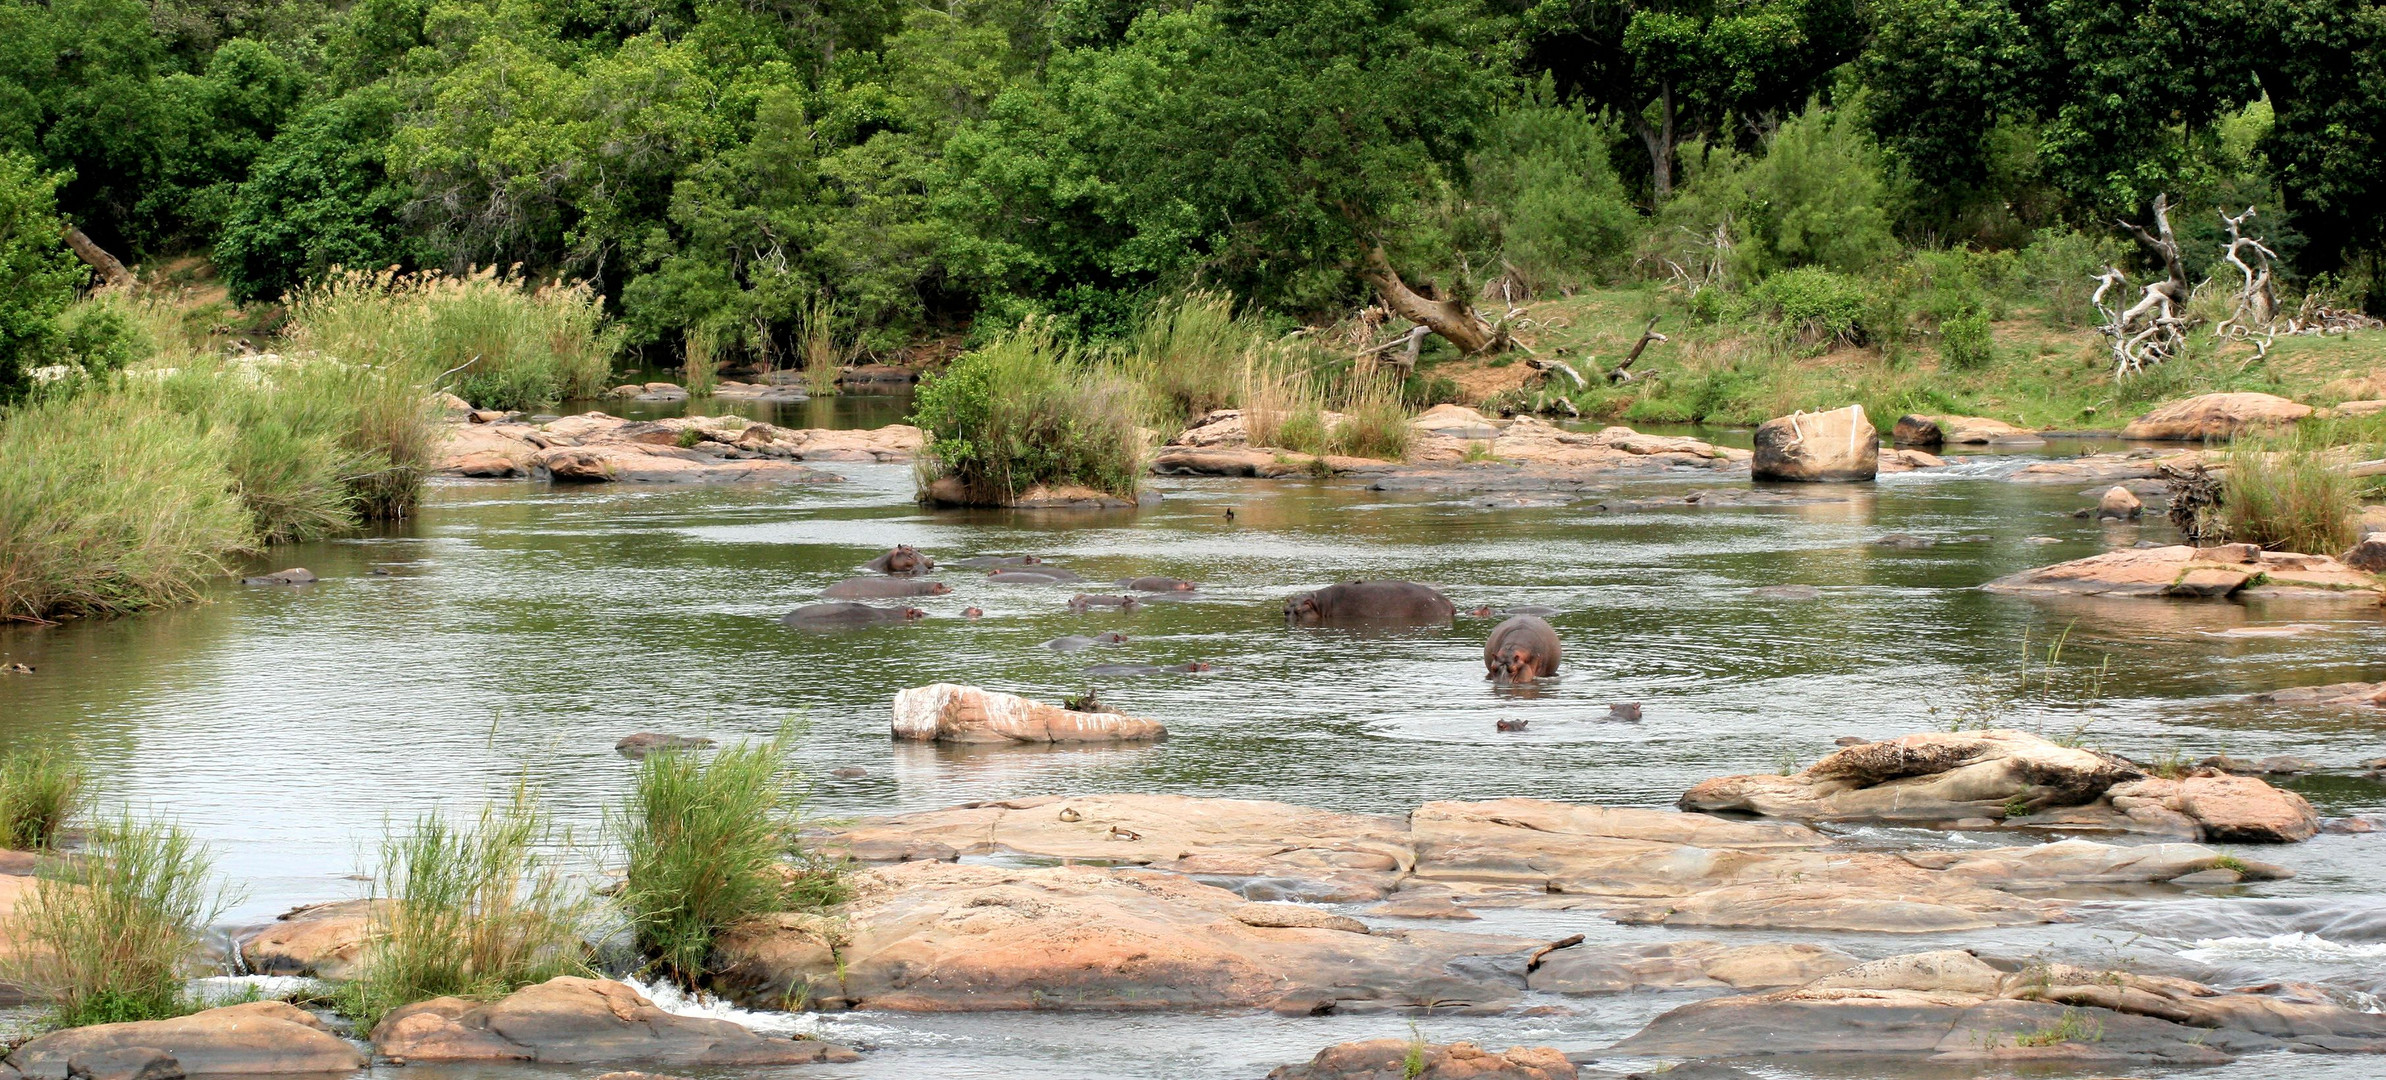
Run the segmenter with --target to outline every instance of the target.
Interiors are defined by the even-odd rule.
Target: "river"
[[[225,924],[258,923],[298,903],[349,897],[384,828],[427,812],[467,813],[527,781],[572,833],[575,859],[602,861],[604,819],[632,777],[613,741],[638,730],[747,740],[798,721],[814,813],[832,818],[1035,793],[1149,791],[1275,799],[1344,810],[1400,812],[1426,800],[1521,796],[1664,807],[1697,779],[1812,762],[1842,736],[1884,737],[1986,718],[2139,757],[2298,754],[2337,771],[2289,781],[2329,816],[2386,812],[2386,788],[2349,770],[2382,752],[2379,717],[2250,704],[2244,695],[2287,686],[2386,678],[2386,618],[2374,607],[2132,601],[2054,603],[1985,594],[1974,587],[2010,571],[2176,535],[2160,521],[2103,525],[2070,516],[2092,497],[1997,478],[2012,462],[1987,459],[1948,472],[1888,476],[1813,506],[1638,509],[1477,506],[1476,496],[1371,492],[1362,481],[1161,480],[1162,505],[1130,513],[928,511],[914,504],[908,466],[835,465],[847,484],[753,488],[548,487],[528,482],[434,482],[416,519],[363,537],[278,549],[256,567],[308,566],[325,580],[300,589],[223,587],[206,603],[135,618],[0,632],[0,658],[39,669],[0,682],[0,740],[70,742],[92,761],[104,799],[175,819],[211,844],[239,894]],[[1689,997],[1536,998],[1574,1011],[1554,1016],[850,1015],[801,1019],[825,1035],[877,1048],[863,1063],[789,1073],[825,1077],[1246,1078],[1346,1039],[1391,1036],[1596,1049]],[[1962,935],[1960,943],[2011,954],[2132,964],[2233,985],[2291,978],[2386,995],[2386,833],[2252,852],[2297,870],[2293,881],[2100,900],[2075,923]],[[1150,573],[1200,580],[1203,600],[1078,616],[1062,606],[1073,587],[993,585],[956,570],[921,623],[832,635],[790,632],[775,620],[897,541],[941,557],[1033,552],[1097,582]],[[1167,721],[1173,738],[1149,748],[955,751],[890,744],[887,705],[895,690],[941,680],[1051,697],[1095,687],[1111,705]],[[1279,603],[1294,592],[1354,576],[1440,584],[1461,607],[1547,604],[1567,649],[1563,676],[1529,695],[1488,685],[1479,658],[1489,619],[1389,637],[1285,629]],[[1586,912],[1490,912],[1473,929],[1644,941],[1678,931],[1617,926]],[[1214,663],[1212,674],[1089,678],[1090,663]],[[1853,844],[1987,846],[2000,838],[1855,830]],[[1941,1074],[1874,1061],[1758,1074],[1920,1078]],[[1867,957],[1945,943],[1928,938],[1811,935]],[[2375,1077],[2376,1061],[2297,1057],[2296,1077]],[[1071,655],[1038,647],[1054,636],[1114,629],[1130,641]],[[1730,485],[1688,475],[1618,484],[1618,498]],[[387,1076],[525,1078],[530,1070],[415,1067]],[[821,415],[883,423],[901,408],[858,398]],[[2282,1063],[2251,1058],[2198,1076],[2269,1077]],[[1815,585],[1819,600],[1762,599],[1754,588]],[[2284,623],[2314,627],[2293,637],[2223,636]],[[1892,531],[1939,541],[1918,549],[1872,543]],[[1608,720],[1609,704],[1641,703],[1639,722]]]

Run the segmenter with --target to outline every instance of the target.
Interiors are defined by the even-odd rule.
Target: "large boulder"
[[[2276,395],[2249,392],[2208,394],[2160,405],[2127,425],[2121,433],[2124,439],[2158,441],[2204,441],[2227,440],[2245,432],[2259,433],[2280,430],[2313,413],[2313,408]]]
[[[2339,561],[2353,569],[2374,575],[2386,573],[2386,532],[2370,532],[2355,546],[2339,556]]]
[[[303,906],[282,914],[276,921],[235,937],[236,944],[247,969],[257,974],[304,976],[341,980],[355,978],[376,912],[389,901],[361,899]]]
[[[1788,991],[1698,1001],[1663,1014],[1610,1051],[1622,1055],[1715,1058],[1816,1054],[1905,1057],[1970,1067],[2032,1065],[2077,1067],[2098,1064],[2220,1064],[2242,1054],[2280,1051],[2386,1053],[2386,1016],[2356,1011],[2282,987],[2266,993],[2224,991],[2182,979],[2050,963],[2003,969],[1959,949],[1895,956],[1835,972]]]
[[[531,461],[533,475],[559,482],[700,483],[744,482],[817,483],[838,481],[840,477],[788,460],[768,458],[731,458],[674,445],[655,445],[639,441],[577,446],[558,446],[536,452]]]
[[[1112,712],[1080,712],[1014,695],[945,682],[899,691],[894,697],[892,733],[899,740],[954,743],[1029,744],[1140,741],[1166,738],[1163,723]]]
[[[2193,822],[2203,839],[2213,842],[2248,843],[2291,843],[2311,839],[2321,828],[2317,813],[2299,793],[2280,789],[2252,776],[2193,775],[2174,779],[2149,777],[2114,786],[2107,793],[2110,804],[2126,818],[2162,821],[2174,815]]]
[[[2043,445],[2044,440],[2034,432],[1991,418],[1948,415],[1908,414],[1899,418],[1892,429],[1892,439],[1896,446],[1933,447],[1944,445],[1984,445],[2025,446]]]
[[[1755,430],[1752,478],[1759,480],[1811,482],[1871,481],[1878,473],[1879,435],[1858,404],[1841,409],[1818,413],[1800,413],[1767,421]]]
[[[2327,556],[2265,551],[2246,543],[2203,548],[2181,545],[2116,551],[2004,576],[1981,587],[1988,592],[2025,595],[2069,595],[2125,598],[2244,599],[2329,599],[2376,605],[2384,592],[2377,578]]]
[[[859,1060],[851,1050],[823,1042],[763,1036],[733,1021],[669,1014],[623,983],[565,976],[520,990],[496,1002],[476,1003],[448,996],[406,1006],[387,1015],[371,1034],[376,1050],[388,1057],[413,1062],[450,1061],[520,1061],[569,1064],[633,1063],[667,1067],[764,1066]]]
[[[2100,496],[2093,515],[2100,520],[2134,520],[2142,516],[2143,510],[2142,500],[2125,486],[2116,485],[2109,488]]]
[[[184,1073],[247,1076],[294,1074],[351,1073],[366,1066],[366,1056],[330,1031],[321,1019],[286,1002],[268,1001],[221,1007],[169,1020],[103,1024],[52,1032],[27,1042],[9,1056],[6,1063],[30,1080],[66,1080],[74,1060],[132,1048],[150,1048],[171,1055]]]
[[[1503,1052],[1488,1051],[1471,1043],[1431,1044],[1395,1039],[1381,1039],[1334,1045],[1325,1049],[1305,1064],[1281,1066],[1268,1074],[1267,1080],[1576,1080],[1580,1073],[1561,1051],[1547,1047],[1512,1047]]]

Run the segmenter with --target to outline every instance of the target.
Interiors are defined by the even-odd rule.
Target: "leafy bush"
[[[1993,362],[1995,354],[1993,333],[1988,316],[1984,313],[1972,313],[1958,316],[1941,321],[1940,355],[1942,363],[1951,368],[1962,369],[1975,369],[1987,367]]]
[[[80,810],[88,780],[88,770],[81,761],[61,748],[43,745],[0,753],[0,846],[19,851],[51,848],[64,824]]]
[[[1640,233],[1640,219],[1610,161],[1607,148],[1617,140],[1613,124],[1591,114],[1579,103],[1561,103],[1547,79],[1529,89],[1526,98],[1500,115],[1470,165],[1478,201],[1495,209],[1501,256],[1528,279],[1549,286],[1590,282],[1615,269]]]
[[[2018,272],[2031,293],[2046,300],[2046,321],[2057,329],[2074,329],[2096,325],[2101,319],[2090,300],[2096,287],[2094,278],[2108,266],[2118,264],[2127,256],[2121,242],[2111,237],[2090,237],[2069,229],[2039,229],[2030,245],[2018,255]]]
[[[922,463],[927,471],[956,480],[969,501],[982,504],[1005,504],[1035,485],[1080,485],[1125,498],[1134,498],[1142,474],[1143,448],[1139,422],[1146,412],[1144,393],[1135,383],[1106,366],[1083,361],[1074,350],[1055,341],[1048,327],[1036,321],[994,344],[966,355],[922,383],[915,400],[914,422],[927,431],[930,442]]]
[[[373,878],[376,903],[358,980],[345,989],[342,1009],[366,1027],[390,1010],[435,996],[492,997],[557,976],[583,972],[592,905],[569,887],[559,868],[536,852],[549,837],[548,823],[527,789],[518,789],[509,803],[484,807],[474,827],[464,829],[435,813],[424,814],[405,832],[384,836]]]
[[[128,813],[94,831],[92,846],[82,857],[49,864],[14,916],[11,939],[25,944],[5,957],[10,976],[55,1000],[60,1023],[67,1026],[168,1018],[196,1009],[185,991],[187,971],[204,931],[224,906],[226,894],[209,886],[213,858],[194,838],[174,826],[137,820]]]
[[[56,208],[55,191],[60,179],[42,173],[33,160],[17,153],[0,153],[0,404],[21,395],[32,385],[32,369],[58,361],[53,355],[60,332],[59,316],[67,310],[86,272],[60,241],[63,227]]]
[[[446,373],[454,392],[480,408],[532,410],[566,399],[599,396],[607,387],[620,332],[604,318],[601,297],[587,284],[537,284],[490,269],[463,276],[351,272],[335,275],[292,295],[290,337],[298,348],[351,363],[394,370]]]
[[[1863,321],[1872,300],[1868,288],[1861,280],[1818,267],[1804,267],[1774,275],[1758,288],[1754,294],[1760,309],[1781,325],[1784,335],[1808,345],[1834,341],[1860,345],[1868,336]]]
[[[635,788],[621,820],[629,863],[621,898],[637,947],[669,976],[693,986],[705,975],[715,937],[731,926],[773,912],[823,908],[843,898],[840,867],[802,852],[796,842],[801,829],[799,779],[788,760],[795,734],[791,727],[767,742],[721,750],[707,759],[693,752],[674,750],[650,754],[640,765]]]

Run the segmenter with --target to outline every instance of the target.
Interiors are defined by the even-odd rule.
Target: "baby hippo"
[[[1038,557],[1030,555],[1018,556],[978,556],[962,559],[945,565],[965,568],[982,569],[1000,567],[1033,566],[1042,564],[1043,560]]]
[[[1516,615],[1499,624],[1491,633],[1484,650],[1487,678],[1504,683],[1524,682],[1555,674],[1559,666],[1561,651],[1559,640],[1552,626],[1537,615]]]
[[[881,608],[859,603],[839,602],[807,605],[782,616],[781,622],[788,626],[801,629],[843,629],[887,623],[906,623],[925,617],[925,610],[908,607]]]
[[[936,595],[950,593],[950,587],[941,582],[888,577],[880,578],[855,578],[839,582],[825,589],[822,595],[830,599],[851,600]]]
[[[1127,639],[1126,635],[1114,631],[1092,636],[1069,635],[1057,638],[1041,643],[1042,647],[1065,653],[1078,652],[1097,644],[1123,644]]]
[[[923,572],[934,567],[936,563],[917,549],[907,545],[900,544],[866,564],[866,569],[889,575],[908,575]]]
[[[1123,611],[1132,611],[1141,605],[1141,601],[1130,595],[1101,595],[1080,593],[1072,597],[1068,604],[1069,609],[1076,612],[1082,612],[1097,608],[1113,608]]]
[[[1184,674],[1208,673],[1214,670],[1213,665],[1201,660],[1170,665],[1122,664],[1092,665],[1085,669],[1086,675],[1115,676],[1146,676],[1175,673]]]
[[[1169,577],[1139,577],[1116,582],[1117,587],[1133,591],[1161,593],[1168,592],[1188,592],[1197,589],[1197,583]]]
[[[1403,581],[1361,581],[1338,584],[1287,599],[1284,607],[1287,626],[1378,625],[1451,625],[1456,610],[1445,595],[1429,586]]]

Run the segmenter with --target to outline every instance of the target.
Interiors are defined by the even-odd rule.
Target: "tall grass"
[[[1404,459],[1414,433],[1398,380],[1361,367],[1346,375],[1342,396],[1343,418],[1330,432],[1329,444],[1333,452],[1349,456],[1398,461]]]
[[[510,802],[485,807],[473,827],[461,827],[437,813],[423,814],[407,830],[384,835],[373,879],[375,896],[392,902],[375,906],[359,980],[346,988],[342,1009],[366,1025],[390,1010],[435,996],[492,997],[560,975],[582,972],[593,907],[537,849],[549,836],[548,821],[527,789],[518,789]]]
[[[1323,449],[1326,435],[1323,394],[1305,356],[1291,349],[1250,350],[1243,358],[1240,391],[1237,397],[1249,445],[1315,452]]]
[[[700,327],[689,329],[684,336],[683,385],[692,397],[710,397],[717,385],[721,360],[719,356],[719,335],[712,330]]]
[[[806,385],[813,396],[824,396],[835,393],[843,359],[843,351],[837,346],[834,334],[835,307],[824,297],[815,297],[803,310],[799,347]]]
[[[2358,541],[2358,484],[2343,467],[2345,455],[2328,453],[2314,445],[2315,438],[2300,432],[2269,440],[2243,440],[2229,451],[2219,510],[2224,533],[2230,541],[2256,544],[2268,550],[2331,554],[2345,550]]]
[[[1143,388],[1105,363],[1084,357],[1056,340],[1048,327],[1031,323],[993,344],[966,355],[923,384],[915,400],[914,422],[926,429],[930,439],[923,472],[957,479],[972,503],[1000,505],[1036,485],[1078,485],[1125,498],[1135,498],[1146,452],[1139,424],[1147,412]]]
[[[228,556],[256,546],[249,515],[232,489],[225,466],[233,451],[229,433],[172,410],[151,395],[99,394],[41,400],[20,406],[0,418],[0,619],[36,621],[60,615],[92,616],[120,614],[196,598],[205,582],[226,572]]]
[[[708,759],[686,749],[651,754],[640,765],[635,790],[620,820],[629,862],[621,898],[638,948],[664,973],[692,986],[704,975],[716,935],[740,922],[774,912],[827,906],[843,898],[843,882],[837,866],[804,854],[796,845],[801,822],[798,778],[788,761],[794,734],[789,728],[770,741],[718,751]]]
[[[16,850],[32,850],[52,848],[61,829],[81,808],[89,778],[86,766],[75,756],[55,746],[37,746],[0,753],[0,846]]]
[[[481,408],[533,410],[567,398],[596,397],[606,389],[621,335],[603,315],[601,297],[585,284],[535,284],[515,275],[487,269],[466,275],[345,272],[292,295],[289,337],[297,348],[354,363],[383,368],[414,367],[445,374],[452,391]]]
[[[1198,291],[1158,302],[1140,321],[1126,348],[1127,370],[1151,392],[1162,419],[1178,425],[1234,403],[1242,394],[1251,358],[1262,350],[1267,340],[1265,329],[1254,314],[1235,315],[1232,297],[1218,292]]]
[[[10,977],[54,1001],[60,1023],[68,1026],[173,1017],[197,1008],[185,992],[185,978],[205,927],[222,911],[228,896],[210,884],[213,858],[201,843],[172,825],[138,820],[128,812],[95,831],[91,849],[82,857],[48,868],[13,917],[12,939],[24,943],[5,960]]]

